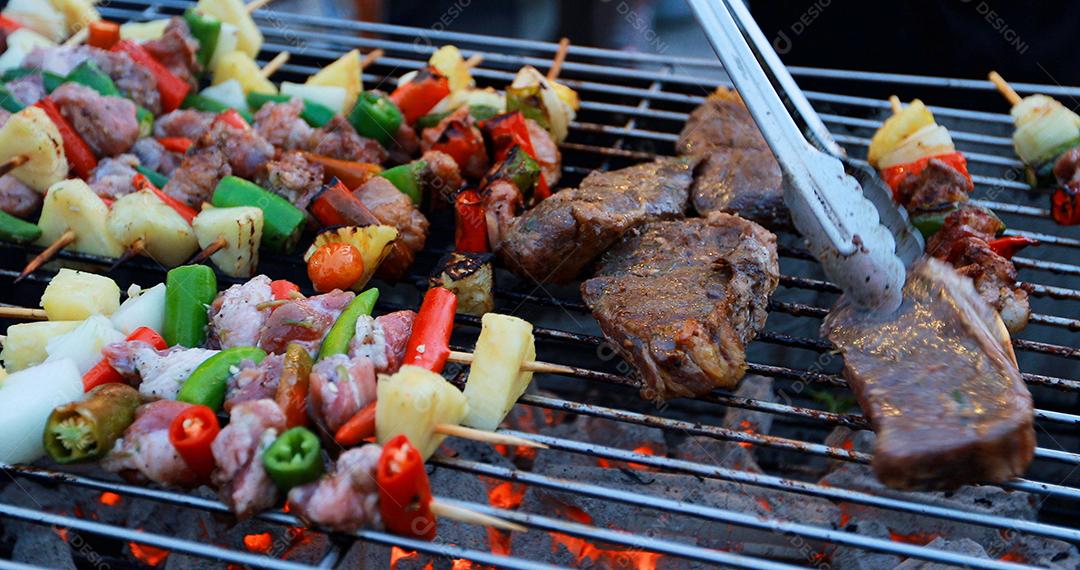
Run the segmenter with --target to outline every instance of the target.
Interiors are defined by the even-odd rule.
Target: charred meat
[[[393,281],[401,278],[412,263],[416,253],[423,249],[428,233],[429,223],[426,217],[418,210],[409,197],[400,191],[388,180],[382,177],[373,177],[353,192],[382,224],[394,226],[398,232],[398,242],[387,257],[380,265],[376,274],[381,278]]]

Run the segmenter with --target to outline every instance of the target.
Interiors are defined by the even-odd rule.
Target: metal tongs
[[[797,229],[806,240],[812,254],[821,262],[828,277],[840,287],[851,301],[866,309],[890,311],[899,306],[905,277],[905,260],[908,265],[924,251],[921,239],[891,198],[891,194],[875,174],[848,161],[783,65],[740,0],[688,0],[713,47],[778,161],[783,172],[785,201]],[[771,83],[761,63],[769,67],[818,146],[809,143]],[[864,185],[845,172],[845,162],[856,171]]]

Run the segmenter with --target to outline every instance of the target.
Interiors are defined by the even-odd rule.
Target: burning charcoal
[[[954,552],[984,559],[990,558],[982,546],[972,540],[966,538],[954,541],[943,538],[937,538],[928,544],[927,547],[950,552]],[[955,567],[951,565],[941,564],[915,559],[909,559],[897,566],[895,570],[946,570]]]
[[[65,539],[65,535],[70,541],[70,532],[64,532],[60,534],[51,527],[26,524],[19,524],[17,531],[14,524],[10,528],[16,536],[11,559],[43,568],[68,569],[74,570],[76,566],[73,559],[71,547]]]
[[[748,443],[727,441],[703,436],[691,436],[680,446],[679,457],[693,461],[702,461],[709,464],[740,470],[763,473],[756,460],[754,446]],[[766,434],[770,432],[774,416],[768,413],[729,406],[726,411],[721,426],[728,429],[749,433]],[[737,397],[767,402],[776,402],[772,378],[757,376],[748,376],[741,383],[735,393]]]
[[[832,567],[838,570],[875,570],[895,567],[902,561],[901,557],[847,546],[838,546],[833,552],[831,557]],[[869,537],[889,539],[889,530],[882,524],[873,520],[868,520],[861,522],[848,524],[841,529]]]

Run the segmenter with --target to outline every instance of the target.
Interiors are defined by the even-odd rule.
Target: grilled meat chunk
[[[323,127],[314,130],[304,148],[316,154],[342,160],[379,164],[385,161],[387,157],[387,151],[377,141],[360,136],[344,116],[338,115]]]
[[[378,505],[379,495],[375,475],[382,449],[379,445],[372,444],[346,451],[338,458],[333,472],[314,482],[294,488],[288,493],[288,503],[297,515],[309,523],[341,532],[354,532],[362,528],[382,529],[382,520]]]
[[[457,193],[465,184],[457,164],[451,156],[441,151],[426,151],[421,158],[426,164],[426,168],[423,173],[424,184],[428,195],[433,197],[437,196],[442,198],[444,202],[452,202]]]
[[[199,348],[187,348],[176,346],[160,351],[149,344],[141,341],[125,341],[108,345],[101,350],[103,355],[114,369],[129,380],[138,381],[138,389],[144,400],[175,399],[184,383],[195,369],[207,359],[214,355],[218,351]]]
[[[918,173],[909,175],[902,179],[897,188],[896,194],[899,203],[910,212],[926,211],[935,209],[951,203],[967,201],[968,195],[974,188],[972,181],[948,164],[936,158],[931,158],[924,169]]]
[[[112,158],[106,158],[99,161],[98,166],[92,171],[88,182],[92,190],[99,196],[113,200],[125,195],[134,191],[132,180],[137,171],[133,168],[141,163],[134,154],[122,154]]]
[[[1056,161],[1053,168],[1053,175],[1063,184],[1071,182],[1080,182],[1080,145],[1062,154]]]
[[[529,134],[530,142],[536,155],[536,159],[549,187],[554,188],[561,177],[561,155],[556,144],[548,131],[533,119],[526,119],[526,124]]]
[[[34,74],[18,78],[11,81],[7,82],[5,86],[11,95],[19,102],[24,105],[32,105],[46,96],[46,92],[42,75]]]
[[[202,203],[210,201],[214,190],[223,177],[233,174],[228,159],[221,149],[214,146],[210,146],[203,148],[199,148],[186,155],[179,167],[175,170],[169,181],[162,189],[166,194],[196,209],[200,208]]]
[[[581,183],[580,188],[563,190],[546,199],[502,229],[493,227],[489,218],[489,234],[501,235],[497,251],[510,268],[520,275],[541,282],[567,283],[575,279],[582,270],[629,230],[646,222],[682,217],[686,207],[695,160],[683,158],[665,158],[649,163],[639,164],[611,172],[591,172]]]
[[[227,123],[218,121],[211,124],[209,129],[198,142],[197,146],[203,148],[214,146],[220,149],[227,159],[233,174],[246,179],[255,179],[268,162],[275,156],[276,150],[273,145],[259,134],[255,129],[247,128],[237,128]]]
[[[306,210],[309,203],[322,187],[324,172],[322,165],[309,161],[298,151],[283,151],[279,157],[266,163],[265,168],[260,171],[257,181],[260,185],[284,198],[301,210]]]
[[[229,424],[220,432],[211,445],[216,467],[210,479],[218,486],[219,497],[242,519],[248,517],[274,505],[277,501],[277,488],[267,473],[262,460],[263,453],[286,428],[286,417],[273,399],[263,399],[240,403],[231,410]]]
[[[225,400],[223,404],[224,411],[229,412],[240,403],[264,399],[274,400],[283,369],[284,355],[276,354],[270,354],[257,364],[250,360],[244,360],[238,366],[239,371],[228,378]]]
[[[153,73],[147,68],[133,61],[127,53],[107,51],[94,48],[88,48],[91,56],[95,62],[112,80],[124,96],[130,98],[138,105],[148,110],[156,116],[160,115],[162,111],[160,96]]]
[[[316,420],[330,432],[334,433],[361,409],[376,400],[376,377],[373,360],[365,356],[351,358],[346,355],[339,354],[324,358],[314,365],[310,378],[310,407]]]
[[[199,42],[193,37],[187,24],[183,18],[174,16],[169,21],[165,28],[163,35],[159,38],[145,42],[143,46],[154,58],[179,78],[187,82],[194,90],[198,90],[198,74],[202,71],[202,67],[197,60],[197,53],[199,49]]]
[[[93,89],[80,84],[68,82],[55,89],[50,96],[62,114],[82,137],[97,157],[109,157],[128,151],[140,136],[135,104],[131,100],[120,97],[103,96]]]
[[[260,135],[275,146],[286,150],[305,149],[312,136],[314,129],[300,117],[303,110],[303,101],[298,98],[294,98],[284,103],[266,103],[255,113],[253,126]]]
[[[767,301],[780,280],[774,235],[755,223],[719,211],[705,218],[652,222],[631,233],[602,257],[595,277],[582,283],[582,296],[616,350],[636,366],[644,382],[642,396],[651,400],[700,395],[718,387],[732,388],[745,373],[745,347],[764,326],[767,315]]]
[[[158,138],[175,137],[181,137],[196,141],[200,139],[209,129],[215,118],[213,113],[205,112],[192,109],[178,109],[163,115],[155,120],[153,130],[154,136]]]
[[[136,411],[135,421],[126,429],[124,434],[100,464],[105,470],[121,474],[125,479],[135,482],[151,481],[166,486],[193,487],[198,483],[196,474],[186,463],[169,440],[168,432],[171,422],[191,404],[170,400],[160,400],[140,406]]]
[[[722,87],[718,87],[716,91],[708,97],[704,103],[692,111],[680,135],[676,150],[680,155],[701,156],[718,147],[759,148],[769,148],[737,91]]]
[[[40,210],[43,202],[43,196],[14,177],[10,175],[0,176],[0,210],[7,213],[20,218],[28,218]]]
[[[314,357],[330,328],[344,309],[355,296],[354,292],[344,292],[336,289],[326,294],[289,301],[277,307],[264,322],[259,333],[258,346],[269,353],[284,353],[289,343],[294,342],[303,345]]]
[[[434,127],[422,130],[420,142],[421,148],[424,152],[430,151],[434,145],[446,142],[453,137],[470,136],[478,140],[484,140],[480,130],[474,125],[475,120],[470,116],[468,106],[463,106],[444,118]],[[462,175],[467,178],[476,179],[482,177],[489,167],[489,161],[486,150],[482,148],[481,152],[471,155],[464,165],[460,165]]]
[[[235,284],[218,294],[209,309],[209,345],[224,349],[243,346],[255,346],[259,339],[260,333],[271,312],[271,307],[265,304],[273,300],[271,289],[271,280],[266,275],[258,275],[242,284]]]
[[[183,160],[184,154],[166,150],[154,137],[144,137],[139,139],[131,149],[131,153],[135,155],[143,166],[166,176],[170,176],[179,167]]]
[[[366,357],[371,359],[376,373],[383,374],[392,374],[397,372],[403,361],[406,348],[416,316],[415,311],[403,310],[373,318],[365,315],[360,316],[356,324],[354,338],[349,342],[348,355],[352,358]]]
[[[429,222],[406,195],[400,191],[388,180],[382,177],[373,177],[353,192],[382,224],[394,226],[398,232],[398,242],[378,268],[376,275],[384,279],[395,281],[403,276],[413,261],[417,252],[422,250],[428,234]]]
[[[1019,373],[1008,335],[998,318],[976,292],[969,281],[960,277],[949,266],[931,258],[912,268],[905,286],[903,303],[894,315],[865,315],[842,299],[825,320],[823,331],[842,352],[848,381],[877,434],[872,466],[880,482],[897,489],[950,489],[967,483],[1001,482],[1023,473],[1033,458],[1035,441],[1032,399]]]

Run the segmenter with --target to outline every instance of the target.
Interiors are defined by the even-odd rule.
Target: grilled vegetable
[[[356,323],[361,315],[370,315],[379,296],[379,289],[370,289],[357,295],[342,312],[327,334],[320,348],[318,355],[318,360],[334,355],[347,353],[349,344],[355,335]]]
[[[200,92],[199,95],[228,107],[244,113],[250,112],[243,86],[235,79],[230,79],[207,87]]]
[[[42,321],[16,324],[7,328],[0,357],[7,372],[15,372],[42,363],[48,356],[46,349],[48,341],[71,331],[80,325],[82,321]]]
[[[101,17],[94,7],[94,2],[91,0],[49,0],[50,4],[64,15],[67,27],[67,35],[69,36],[88,26],[92,23],[99,21]]]
[[[101,349],[107,345],[124,340],[124,335],[115,329],[107,317],[100,315],[93,315],[85,320],[73,330],[49,340],[46,346],[47,357],[45,362],[51,362],[59,360],[70,360],[74,362],[80,374],[85,373],[95,366],[101,359]]]
[[[345,96],[343,110],[349,110],[353,108],[360,93],[363,89],[361,59],[358,50],[353,49],[308,78],[306,85],[314,86],[339,87],[345,89]]]
[[[39,0],[10,0],[3,11],[3,16],[20,24],[48,38],[54,42],[63,41],[68,35],[67,19],[63,13],[54,5],[50,2],[43,2]]]
[[[139,44],[131,40],[121,40],[109,51],[127,53],[134,62],[143,66],[150,70],[155,79],[157,89],[159,93],[163,112],[169,112],[178,108],[186,96],[191,90],[191,86],[184,80],[180,78],[159,62],[144,48]]]
[[[482,319],[482,328],[474,350],[474,355],[464,393],[469,403],[469,412],[463,423],[468,426],[489,431],[495,430],[531,382],[533,372],[521,370],[523,362],[535,360],[536,353],[531,324],[516,317],[488,312]]]
[[[331,111],[331,116],[341,114],[347,109],[345,105],[348,94],[344,87],[334,86],[301,84],[289,82],[282,82],[280,88],[281,94],[303,99],[307,105],[313,103]]]
[[[56,105],[48,96],[36,102],[34,106],[43,110],[55,127],[63,144],[64,153],[71,172],[86,180],[97,165],[97,160],[89,146],[81,136],[61,113]],[[45,72],[45,79],[46,89],[51,91],[49,85],[49,73]],[[56,80],[63,83],[63,77]]]
[[[469,253],[473,252],[478,253],[488,252],[489,248],[484,203],[478,192],[470,189],[460,192],[455,200],[455,247],[457,251]]]
[[[469,411],[468,401],[462,393],[439,374],[417,366],[405,365],[393,376],[380,376],[377,389],[376,436],[379,443],[385,444],[400,435],[405,435],[416,447],[424,459],[430,457],[446,437],[434,432],[435,426],[441,424],[459,424]]]
[[[207,406],[194,405],[184,410],[173,419],[169,426],[168,436],[170,442],[186,463],[198,476],[200,480],[207,481],[215,465],[212,449],[212,443],[221,430],[215,411]]]
[[[96,364],[83,374],[84,391],[89,391],[99,386],[112,383],[123,383],[123,377],[111,364],[106,358],[101,358]],[[144,342],[159,350],[165,350],[167,345],[162,337],[155,330],[145,327],[140,327],[125,337],[125,341],[137,341]]]
[[[50,39],[28,28],[20,28],[6,35],[7,48],[0,56],[0,71],[4,72],[20,68],[26,56],[36,47],[48,47],[56,44]]]
[[[441,373],[449,356],[449,342],[452,331],[457,305],[457,299],[453,292],[441,287],[433,287],[427,291],[415,321],[402,363],[422,367],[437,373]]]
[[[915,99],[898,113],[896,113],[887,119],[874,135],[869,146],[868,159],[871,165],[878,167],[880,159],[895,148],[905,139],[923,127],[935,124],[934,116],[921,100]]]
[[[347,244],[354,248],[360,257],[360,271],[351,285],[344,287],[359,291],[365,286],[378,267],[390,252],[398,234],[396,227],[385,225],[371,225],[361,227],[349,226],[327,229],[317,235],[314,241],[304,255],[304,259],[309,265],[309,276],[311,272],[311,262],[317,252],[332,244]]]
[[[1054,191],[1051,198],[1051,210],[1053,218],[1057,223],[1064,225],[1073,225],[1080,224],[1080,183],[1074,182],[1069,182]]]
[[[551,82],[532,66],[525,66],[518,73],[506,91],[506,108],[508,112],[521,111],[525,117],[534,120],[551,133],[557,143],[566,139],[570,123],[575,117],[575,110],[571,104],[564,100]]]
[[[174,267],[182,264],[196,252],[199,245],[191,225],[174,210],[163,202],[151,191],[143,190],[122,196],[113,205],[108,215],[106,225],[110,235],[124,247],[128,247],[138,240],[143,240],[145,255],[157,261],[166,267]]]
[[[1080,144],[1080,116],[1053,98],[1045,95],[1033,95],[1024,98],[1010,110],[1016,126],[1013,139],[1017,155],[1028,165],[1036,165],[1053,158],[1062,151]]]
[[[177,400],[193,404],[206,406],[216,411],[221,408],[224,401],[227,381],[235,372],[236,367],[244,360],[250,360],[258,364],[267,356],[266,352],[256,347],[236,347],[220,351],[206,360],[195,369],[184,383],[179,392]]]
[[[916,131],[902,141],[879,160],[878,167],[882,169],[918,161],[924,158],[957,152],[947,128],[939,125],[927,125]]]
[[[422,200],[422,173],[427,167],[427,162],[422,160],[418,160],[409,163],[393,167],[383,171],[378,175],[387,179],[400,191],[410,197],[414,204],[419,205]]]
[[[120,307],[120,289],[112,279],[101,275],[74,270],[62,267],[51,280],[41,298],[41,306],[51,321],[80,320],[96,314],[111,315]]]
[[[357,445],[362,441],[375,435],[376,425],[375,421],[377,406],[377,401],[372,401],[356,413],[334,433],[334,441],[343,446],[352,446]]]
[[[452,45],[445,45],[436,50],[429,59],[429,65],[433,67],[448,80],[451,93],[467,89],[474,84],[470,71],[459,49]]]
[[[44,432],[44,447],[54,461],[63,464],[95,460],[104,456],[134,420],[135,410],[141,402],[138,391],[127,384],[112,383],[101,385],[90,391],[83,400],[56,407],[48,418]]]
[[[213,68],[213,76],[212,83],[216,85],[231,80],[236,80],[242,86],[245,93],[260,93],[277,94],[277,88],[273,83],[261,75],[259,67],[252,57],[243,51],[239,50],[223,55]]]
[[[309,378],[313,362],[307,350],[300,344],[292,343],[287,346],[283,362],[282,371],[275,396],[275,400],[286,416],[286,426],[291,427],[304,426],[307,422],[307,398],[309,390]]]
[[[436,104],[450,93],[450,89],[448,79],[429,66],[420,71],[406,83],[400,83],[390,97],[402,114],[406,123],[411,125],[418,119],[429,112]]]
[[[924,170],[931,158],[942,161],[958,172],[970,179],[965,156],[960,151],[952,153],[925,157],[911,163],[901,164],[883,169],[880,173],[882,178],[895,194],[901,182],[910,175],[918,174]]]
[[[146,327],[158,332],[162,331],[165,315],[166,286],[162,282],[150,288],[145,290],[139,290],[133,286],[128,292],[128,297],[110,317],[113,324],[119,331],[125,334],[130,334],[141,327]]]
[[[253,206],[240,206],[238,207],[208,208],[202,211],[194,220],[192,226],[200,248],[205,248],[220,238],[224,239],[226,244],[223,248],[211,255],[211,260],[225,274],[234,277],[249,277],[254,274],[258,264],[258,249],[262,238],[264,217],[263,211]]]
[[[283,433],[267,448],[262,457],[263,464],[269,476],[280,490],[285,491],[318,479],[323,474],[323,466],[320,443],[316,435],[304,427],[295,427]]]
[[[382,168],[378,164],[343,160],[314,154],[303,150],[304,157],[310,162],[315,162],[323,166],[326,178],[336,178],[348,188],[357,188],[366,182],[372,177],[382,172]]]
[[[50,186],[64,180],[67,176],[69,167],[60,133],[55,125],[44,111],[37,107],[30,106],[12,115],[0,130],[0,158],[6,159],[21,155],[29,156],[29,161],[11,171],[16,178],[36,191],[44,193]]]
[[[235,109],[224,104],[217,100],[205,97],[201,94],[196,93],[187,95],[182,104],[182,108],[189,108],[207,112],[218,113],[223,113],[232,110],[236,112],[249,124],[254,119],[249,110],[243,109]],[[226,83],[236,80],[225,80]],[[245,109],[248,104],[245,103]]]
[[[385,443],[376,470],[376,481],[379,492],[378,504],[383,522],[390,531],[401,536],[431,540],[436,536],[437,522],[431,508],[432,498],[429,479],[424,468],[424,457],[404,434]]]
[[[235,47],[251,57],[255,57],[261,49],[263,42],[263,35],[246,9],[242,0],[200,0],[194,8],[197,12],[215,17],[224,23],[235,26],[237,40]]]
[[[217,294],[217,284],[216,277],[211,269],[203,265],[188,265],[171,269],[167,274],[166,283],[165,315],[162,334],[169,346],[179,345],[191,348],[200,346],[206,337],[206,329],[208,322],[207,306],[211,304]]]
[[[120,26],[120,38],[123,40],[130,40],[140,42],[152,41],[158,39],[164,35],[165,28],[168,24],[168,19],[157,19],[143,22],[126,22]]]
[[[394,102],[388,97],[378,93],[364,92],[359,95],[348,116],[348,120],[360,135],[379,141],[384,146],[390,146],[404,118],[402,113]]]
[[[493,286],[494,274],[491,254],[483,253],[450,252],[441,257],[428,281],[429,287],[445,287],[457,296],[457,312],[468,315],[481,316],[494,310]]]
[[[358,281],[365,271],[360,251],[356,247],[349,243],[336,242],[327,244],[317,249],[307,258],[307,273],[316,291],[321,292],[327,292],[337,289],[349,289]]]
[[[35,241],[40,237],[41,231],[35,224],[20,219],[5,212],[0,212],[0,240],[15,243],[31,243]]]
[[[37,434],[43,434],[49,416],[55,408],[81,398],[83,394],[82,381],[79,373],[72,361],[62,360],[38,365],[10,375],[0,385],[0,462],[7,464],[31,462],[44,454],[44,438]]]
[[[109,207],[90,188],[82,179],[71,179],[55,183],[46,194],[38,224],[42,231],[42,236],[37,240],[38,245],[47,246],[70,229],[74,231],[78,239],[68,248],[79,252],[110,257],[119,257],[124,251],[124,246],[108,233],[106,222]]]
[[[316,100],[308,98],[305,94],[297,92],[296,88],[291,88],[292,94],[275,94],[256,92],[249,93],[247,97],[247,103],[250,108],[257,110],[269,102],[285,103],[290,101],[295,97],[302,99],[303,103],[303,109],[300,115],[308,124],[314,127],[322,127],[331,121],[335,115],[335,111]],[[309,91],[317,88],[314,87],[301,87]],[[283,90],[286,84],[282,83]]]
[[[192,35],[199,43],[197,58],[198,62],[204,69],[208,67],[217,48],[219,36],[221,35],[222,23],[219,19],[213,16],[200,13],[193,7],[186,10],[183,17]]]
[[[262,245],[274,251],[288,253],[294,248],[307,221],[305,214],[283,198],[264,189],[253,183],[234,176],[227,176],[219,182],[212,197],[213,206],[220,207],[255,206],[263,211]]]
[[[88,27],[87,45],[101,49],[108,50],[121,39],[120,24],[113,22],[102,20],[91,23]]]

